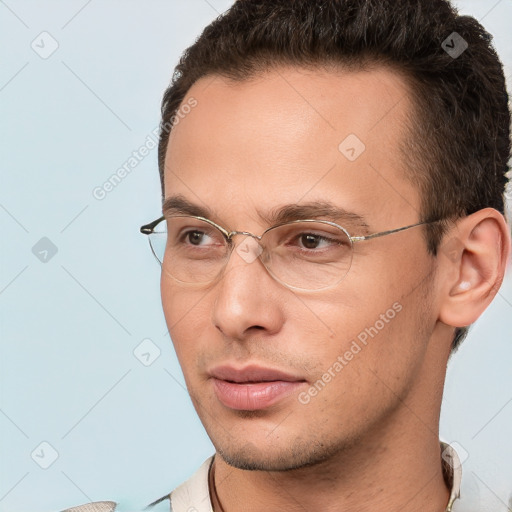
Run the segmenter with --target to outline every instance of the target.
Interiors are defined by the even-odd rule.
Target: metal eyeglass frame
[[[169,218],[179,217],[180,218],[187,217],[204,221],[218,229],[225,237],[230,247],[230,253],[233,249],[232,240],[233,235],[243,235],[250,236],[260,241],[267,232],[275,228],[285,225],[308,222],[323,223],[341,229],[346,235],[351,243],[352,248],[354,243],[380,237],[399,232],[422,225],[432,224],[440,221],[425,221],[402,227],[361,236],[351,236],[345,228],[331,221],[319,219],[300,219],[275,225],[268,228],[259,236],[249,232],[243,231],[230,231],[217,224],[209,219],[200,216],[186,215],[174,215]],[[148,236],[154,233],[155,227],[167,218],[162,216],[148,224],[141,226],[140,232]],[[154,256],[161,265],[162,263],[155,253],[150,242],[150,246]],[[290,288],[296,288],[285,283],[281,283]],[[280,282],[282,282],[271,273],[272,276]],[[265,265],[266,271],[269,271]]]

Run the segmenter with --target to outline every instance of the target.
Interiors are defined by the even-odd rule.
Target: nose
[[[255,238],[241,234],[238,240],[233,239],[234,247],[221,277],[212,291],[214,295],[214,301],[212,311],[212,321],[215,327],[228,338],[242,340],[255,330],[264,330],[271,334],[278,332],[284,321],[283,309],[285,288],[273,279],[259,259],[262,249]]]

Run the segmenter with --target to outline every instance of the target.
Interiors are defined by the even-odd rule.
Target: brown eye
[[[304,247],[308,249],[315,249],[317,248],[319,243],[323,238],[318,235],[308,234],[303,234],[301,237],[301,242]]]
[[[202,239],[205,234],[203,232],[197,231],[191,231],[187,233],[186,232],[185,236],[192,245],[200,245]]]

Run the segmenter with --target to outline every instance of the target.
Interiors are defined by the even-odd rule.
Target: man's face
[[[161,287],[166,320],[194,405],[216,449],[228,463],[243,468],[281,470],[323,461],[385,425],[402,420],[403,402],[420,403],[426,393],[424,383],[429,373],[428,343],[437,320],[433,299],[433,260],[427,253],[421,227],[355,244],[351,269],[334,289],[304,293],[289,289],[272,278],[258,259],[248,264],[234,249],[222,278],[210,286],[192,287],[176,282],[171,276],[173,261],[164,260]],[[362,72],[333,72],[282,67],[249,81],[233,83],[218,77],[203,77],[188,93],[198,104],[175,126],[170,137],[165,166],[165,197],[177,195],[212,211],[211,220],[230,230],[248,231],[259,235],[269,226],[257,215],[291,205],[323,201],[363,217],[368,227],[347,218],[342,225],[354,236],[402,227],[419,222],[420,193],[407,178],[400,147],[412,109],[404,81],[390,70],[378,69]],[[252,384],[247,381],[266,380],[257,373],[244,372],[249,366],[285,372],[294,383]],[[237,379],[221,373],[220,366],[239,373]],[[245,236],[234,236],[235,245],[245,242]],[[268,392],[273,399],[260,398]]]

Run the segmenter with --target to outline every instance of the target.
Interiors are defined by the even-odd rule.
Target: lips
[[[228,408],[238,410],[257,410],[266,408],[277,403],[294,392],[306,382],[303,378],[275,369],[256,366],[249,366],[240,369],[230,366],[219,366],[210,371],[212,379],[214,390],[219,401]]]
[[[229,366],[221,366],[215,368],[210,372],[211,376],[220,380],[228,381],[236,383],[266,382],[277,381],[285,381],[290,382],[303,381],[304,379],[292,375],[279,370],[256,366],[249,366],[239,369]]]

